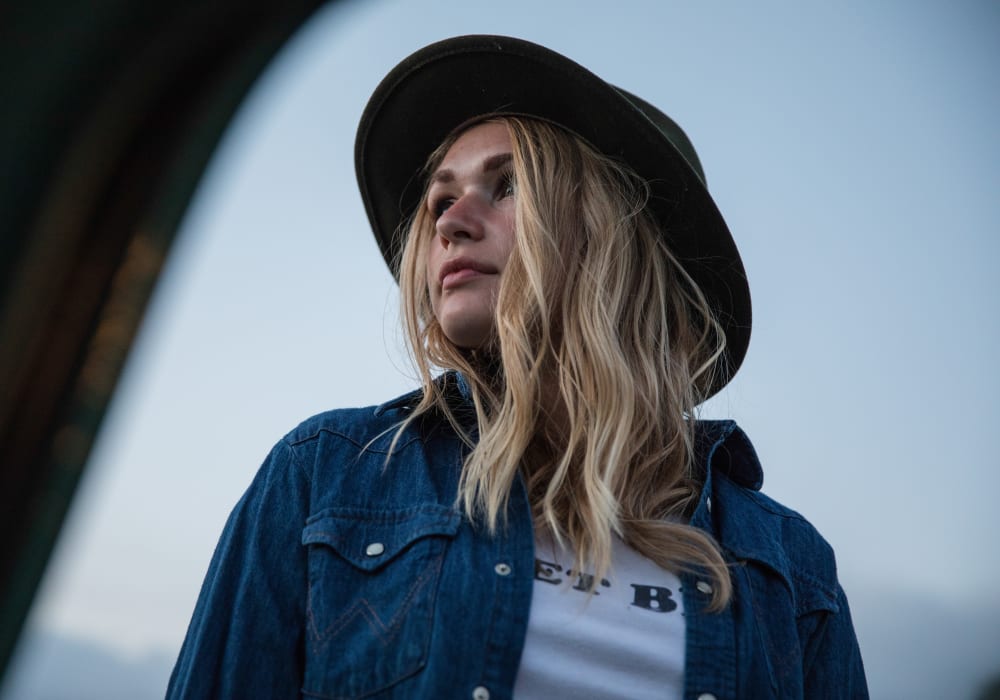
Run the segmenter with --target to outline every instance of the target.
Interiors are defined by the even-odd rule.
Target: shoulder
[[[384,453],[397,450],[403,445],[399,442],[434,438],[449,421],[436,410],[428,411],[417,420],[409,421],[413,411],[420,403],[424,395],[423,388],[418,388],[377,405],[353,408],[341,408],[327,411],[308,418],[284,436],[283,442],[294,448],[306,447],[324,439],[332,439],[363,448],[369,452]],[[434,380],[451,407],[452,412],[466,422],[469,417],[470,401],[467,388],[461,376],[455,372],[446,372]],[[403,432],[396,436],[402,426]]]
[[[284,436],[282,441],[294,450],[308,449],[309,445],[325,440],[331,439],[371,450],[387,451],[396,430],[409,416],[411,410],[420,400],[421,392],[417,390],[395,398],[382,404],[362,407],[340,408],[326,411],[307,418]]]
[[[801,514],[762,493],[735,484],[723,476],[716,485],[717,501],[725,506],[725,512],[720,519],[720,542],[738,560],[751,560],[766,566],[783,577],[795,589],[806,587],[830,605],[834,605],[837,597],[837,572],[833,548],[814,526]]]
[[[867,697],[862,664],[846,598],[838,582],[834,553],[828,542],[804,516],[761,492],[763,473],[756,452],[746,435],[732,421],[699,424],[697,435],[705,487],[692,523],[712,531],[729,563],[735,604],[731,607],[745,660],[740,666],[746,671],[745,687],[781,689],[796,697]]]
[[[440,493],[448,493],[448,487],[456,483],[461,464],[463,443],[443,417],[432,411],[411,420],[413,411],[423,395],[418,389],[378,405],[330,410],[308,418],[286,434],[274,449],[284,463],[293,463],[309,484],[311,511],[314,515],[328,509],[366,509],[381,511],[441,501]]]
[[[803,515],[760,491],[763,475],[758,458],[746,434],[730,421],[715,426],[715,436],[708,457],[709,476],[706,483],[710,485],[713,506],[711,510],[712,529],[721,546],[730,558],[740,562],[756,564],[781,577],[789,588],[795,592],[800,611],[819,607],[833,609],[837,608],[838,586],[834,552],[829,543]]]

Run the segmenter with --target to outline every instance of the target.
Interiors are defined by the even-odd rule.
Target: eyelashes
[[[497,195],[499,199],[516,196],[516,186],[513,172],[509,170],[505,170],[501,175],[498,181]]]

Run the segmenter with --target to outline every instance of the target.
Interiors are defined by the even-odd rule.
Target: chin
[[[477,350],[489,344],[494,334],[492,319],[488,322],[469,323],[471,322],[455,323],[442,322],[441,327],[444,334],[452,344],[459,348],[466,350]]]
[[[464,350],[477,350],[482,348],[488,344],[491,336],[487,333],[463,334],[453,334],[446,331],[444,335],[457,347]]]
[[[489,342],[495,334],[494,310],[491,305],[485,304],[455,303],[467,300],[455,298],[441,304],[435,310],[442,331],[446,338],[457,347],[468,350],[478,349]]]

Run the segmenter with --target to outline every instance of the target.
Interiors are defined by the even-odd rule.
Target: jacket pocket
[[[432,621],[441,567],[449,541],[456,535],[461,519],[459,514],[443,506],[431,505],[400,510],[328,509],[311,517],[303,530],[302,544],[308,548],[309,576],[304,694],[325,698],[358,698],[372,695],[419,671],[425,664],[432,631]]]

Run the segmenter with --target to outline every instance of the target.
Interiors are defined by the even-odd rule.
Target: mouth
[[[439,273],[439,281],[443,290],[457,286],[471,279],[484,275],[497,274],[498,270],[493,266],[478,262],[470,258],[460,257],[448,261],[443,264]]]

